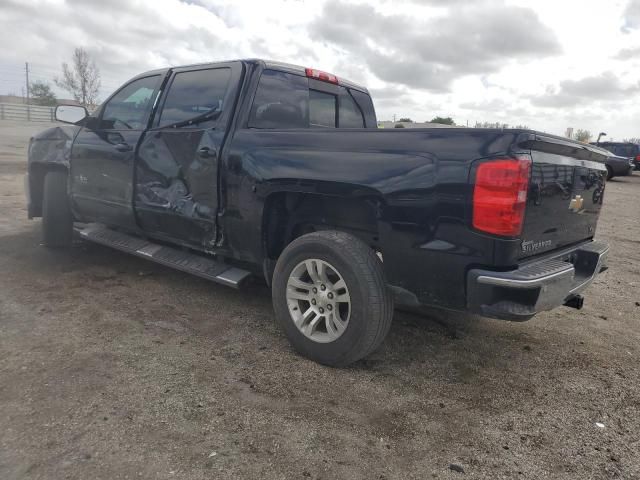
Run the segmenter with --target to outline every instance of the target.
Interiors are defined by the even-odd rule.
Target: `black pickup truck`
[[[243,60],[158,70],[141,74],[125,84],[90,116],[83,107],[57,107],[57,119],[72,125],[51,128],[30,139],[27,185],[29,218],[41,216],[46,246],[70,246],[74,231],[84,238],[237,288],[250,277],[262,277],[271,287],[276,318],[297,351],[319,362],[340,367],[363,357],[379,346],[389,330],[395,304],[464,310],[499,319],[526,320],[539,312],[563,305],[581,308],[582,292],[606,265],[607,245],[593,240],[605,190],[605,152],[599,148],[528,130],[452,129],[377,129],[375,111],[367,89],[322,71],[261,60]]]

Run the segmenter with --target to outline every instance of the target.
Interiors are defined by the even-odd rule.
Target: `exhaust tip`
[[[564,305],[568,307],[578,309],[578,310],[582,309],[584,302],[584,297],[581,295],[574,295],[570,297],[565,301]]]

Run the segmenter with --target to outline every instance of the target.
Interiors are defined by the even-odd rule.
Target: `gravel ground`
[[[296,356],[274,324],[269,290],[260,284],[238,292],[98,246],[81,243],[68,251],[50,251],[40,246],[40,221],[27,221],[22,186],[28,135],[44,126],[0,124],[0,479],[248,478],[355,479],[495,478],[640,478],[640,221],[640,175],[613,180],[608,184],[598,238],[611,242],[610,268],[588,290],[583,311],[561,308],[521,324],[436,312],[421,316],[397,312],[389,338],[377,353],[345,370],[326,368]]]

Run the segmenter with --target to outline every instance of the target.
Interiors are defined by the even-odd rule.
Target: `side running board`
[[[77,230],[81,238],[150,260],[163,265],[219,283],[239,289],[242,284],[251,274],[247,271],[221,263],[209,258],[175,248],[154,243],[144,239],[114,230],[99,224],[89,224]]]

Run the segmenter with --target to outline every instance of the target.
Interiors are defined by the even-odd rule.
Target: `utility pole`
[[[26,93],[27,105],[29,105],[30,101],[30,93],[29,74],[29,66],[28,62],[25,62],[26,83]]]

